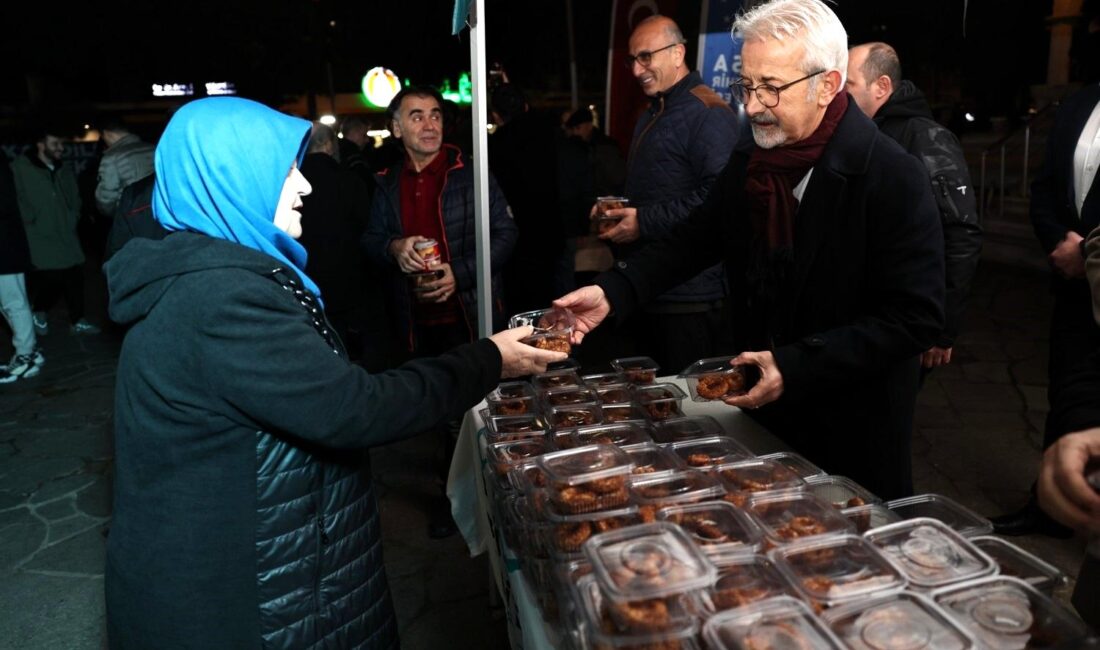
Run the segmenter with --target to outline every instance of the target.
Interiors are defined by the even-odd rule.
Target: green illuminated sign
[[[458,86],[457,90],[452,90],[449,79],[444,79],[443,86],[439,89],[443,98],[460,105],[470,105],[472,102],[472,84],[468,73],[464,72],[458,78]]]

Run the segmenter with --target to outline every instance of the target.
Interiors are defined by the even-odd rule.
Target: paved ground
[[[109,333],[94,337],[72,337],[64,329],[64,312],[52,314],[53,332],[40,341],[49,360],[41,376],[0,388],[0,649],[96,649],[103,646],[102,563],[110,509],[112,396],[118,337]],[[1045,410],[1046,318],[1050,304],[1043,275],[1003,266],[983,265],[979,272],[971,311],[952,366],[934,373],[921,393],[914,446],[918,490],[946,494],[985,514],[994,514],[1022,504],[1035,471]],[[428,541],[423,506],[436,487],[431,484],[430,441],[412,440],[375,451],[374,462],[383,493],[381,501],[387,565],[405,648],[504,648],[507,642],[502,618],[489,604],[487,567],[483,558],[469,559],[461,540]],[[1018,542],[1072,574],[1082,555],[1084,541],[1024,538]],[[5,337],[0,337],[0,357],[11,355]],[[102,308],[90,316],[102,319]]]

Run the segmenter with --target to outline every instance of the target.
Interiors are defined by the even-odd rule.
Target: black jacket
[[[182,231],[160,240],[133,239],[106,266],[112,320],[130,325],[120,355],[116,385],[114,513],[107,547],[106,594],[109,640],[111,648],[390,648],[396,646],[396,628],[382,561],[379,522],[366,449],[420,432],[443,418],[459,416],[496,384],[502,366],[498,350],[488,339],[460,347],[436,359],[423,359],[375,376],[348,362],[335,342],[323,334],[325,323],[301,304],[301,283],[275,259],[241,245]]]
[[[32,270],[29,249],[19,209],[14,182],[7,158],[0,154],[0,275],[26,273]]]
[[[736,117],[729,105],[703,83],[697,71],[692,73],[653,100],[639,118],[631,141],[624,194],[638,210],[639,240],[625,246],[612,245],[616,258],[628,260],[647,244],[664,238],[698,206],[703,203],[734,148],[737,138]],[[677,302],[700,302],[720,299],[727,293],[721,266],[715,265],[693,278],[684,278],[680,285],[671,289],[660,299]]]
[[[152,207],[152,195],[156,177],[151,174],[125,187],[118,202],[108,237],[104,258],[105,263],[129,241],[134,238],[163,239],[168,233],[153,216]]]
[[[776,318],[754,307],[745,279],[754,234],[745,206],[744,180],[750,152],[736,151],[702,208],[663,241],[598,278],[619,317],[704,267],[725,259],[734,323],[735,350],[773,350],[785,387],[780,399],[751,413],[769,429],[831,473],[848,475],[886,499],[911,492],[910,438],[917,386],[917,355],[931,346],[943,325],[943,237],[929,183],[920,164],[879,131],[852,102],[814,169],[796,216],[793,277],[775,301],[787,310]]]
[[[952,132],[933,120],[931,110],[923,93],[907,80],[903,80],[873,118],[882,131],[919,159],[927,170],[939,211],[944,236],[946,289],[945,298],[945,326],[935,344],[945,348],[952,347],[960,329],[973,277],[980,259],[982,244],[982,235],[975,193],[960,143]]]

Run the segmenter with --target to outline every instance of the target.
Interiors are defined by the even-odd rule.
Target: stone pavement
[[[112,394],[119,337],[114,333],[76,338],[65,331],[63,312],[52,313],[53,332],[40,341],[48,361],[41,376],[0,387],[0,649],[103,648],[103,559],[110,512]],[[1045,411],[1046,323],[1050,305],[1044,275],[1012,267],[984,264],[980,267],[969,316],[951,366],[932,373],[920,396],[914,449],[917,490],[945,494],[989,516],[1021,505],[1036,471]],[[372,455],[380,487],[386,563],[405,648],[506,648],[507,643],[502,614],[490,606],[488,569],[484,558],[470,559],[460,538],[436,541],[426,538],[425,504],[436,489],[431,468],[432,440],[421,437],[376,450]],[[1035,537],[1014,540],[1073,575],[1083,553],[1084,541]],[[0,342],[0,356],[11,356],[7,335]]]

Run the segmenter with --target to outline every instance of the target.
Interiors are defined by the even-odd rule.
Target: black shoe
[[[429,516],[428,535],[430,539],[444,539],[452,536],[457,533],[457,526],[452,517],[450,510],[450,501],[444,500],[443,504],[432,508]]]
[[[1015,512],[991,518],[995,534],[1007,536],[1017,536],[1037,534],[1043,535],[1058,539],[1068,539],[1074,536],[1074,531],[1049,517],[1038,505],[1036,500],[1033,496],[1021,509]]]

